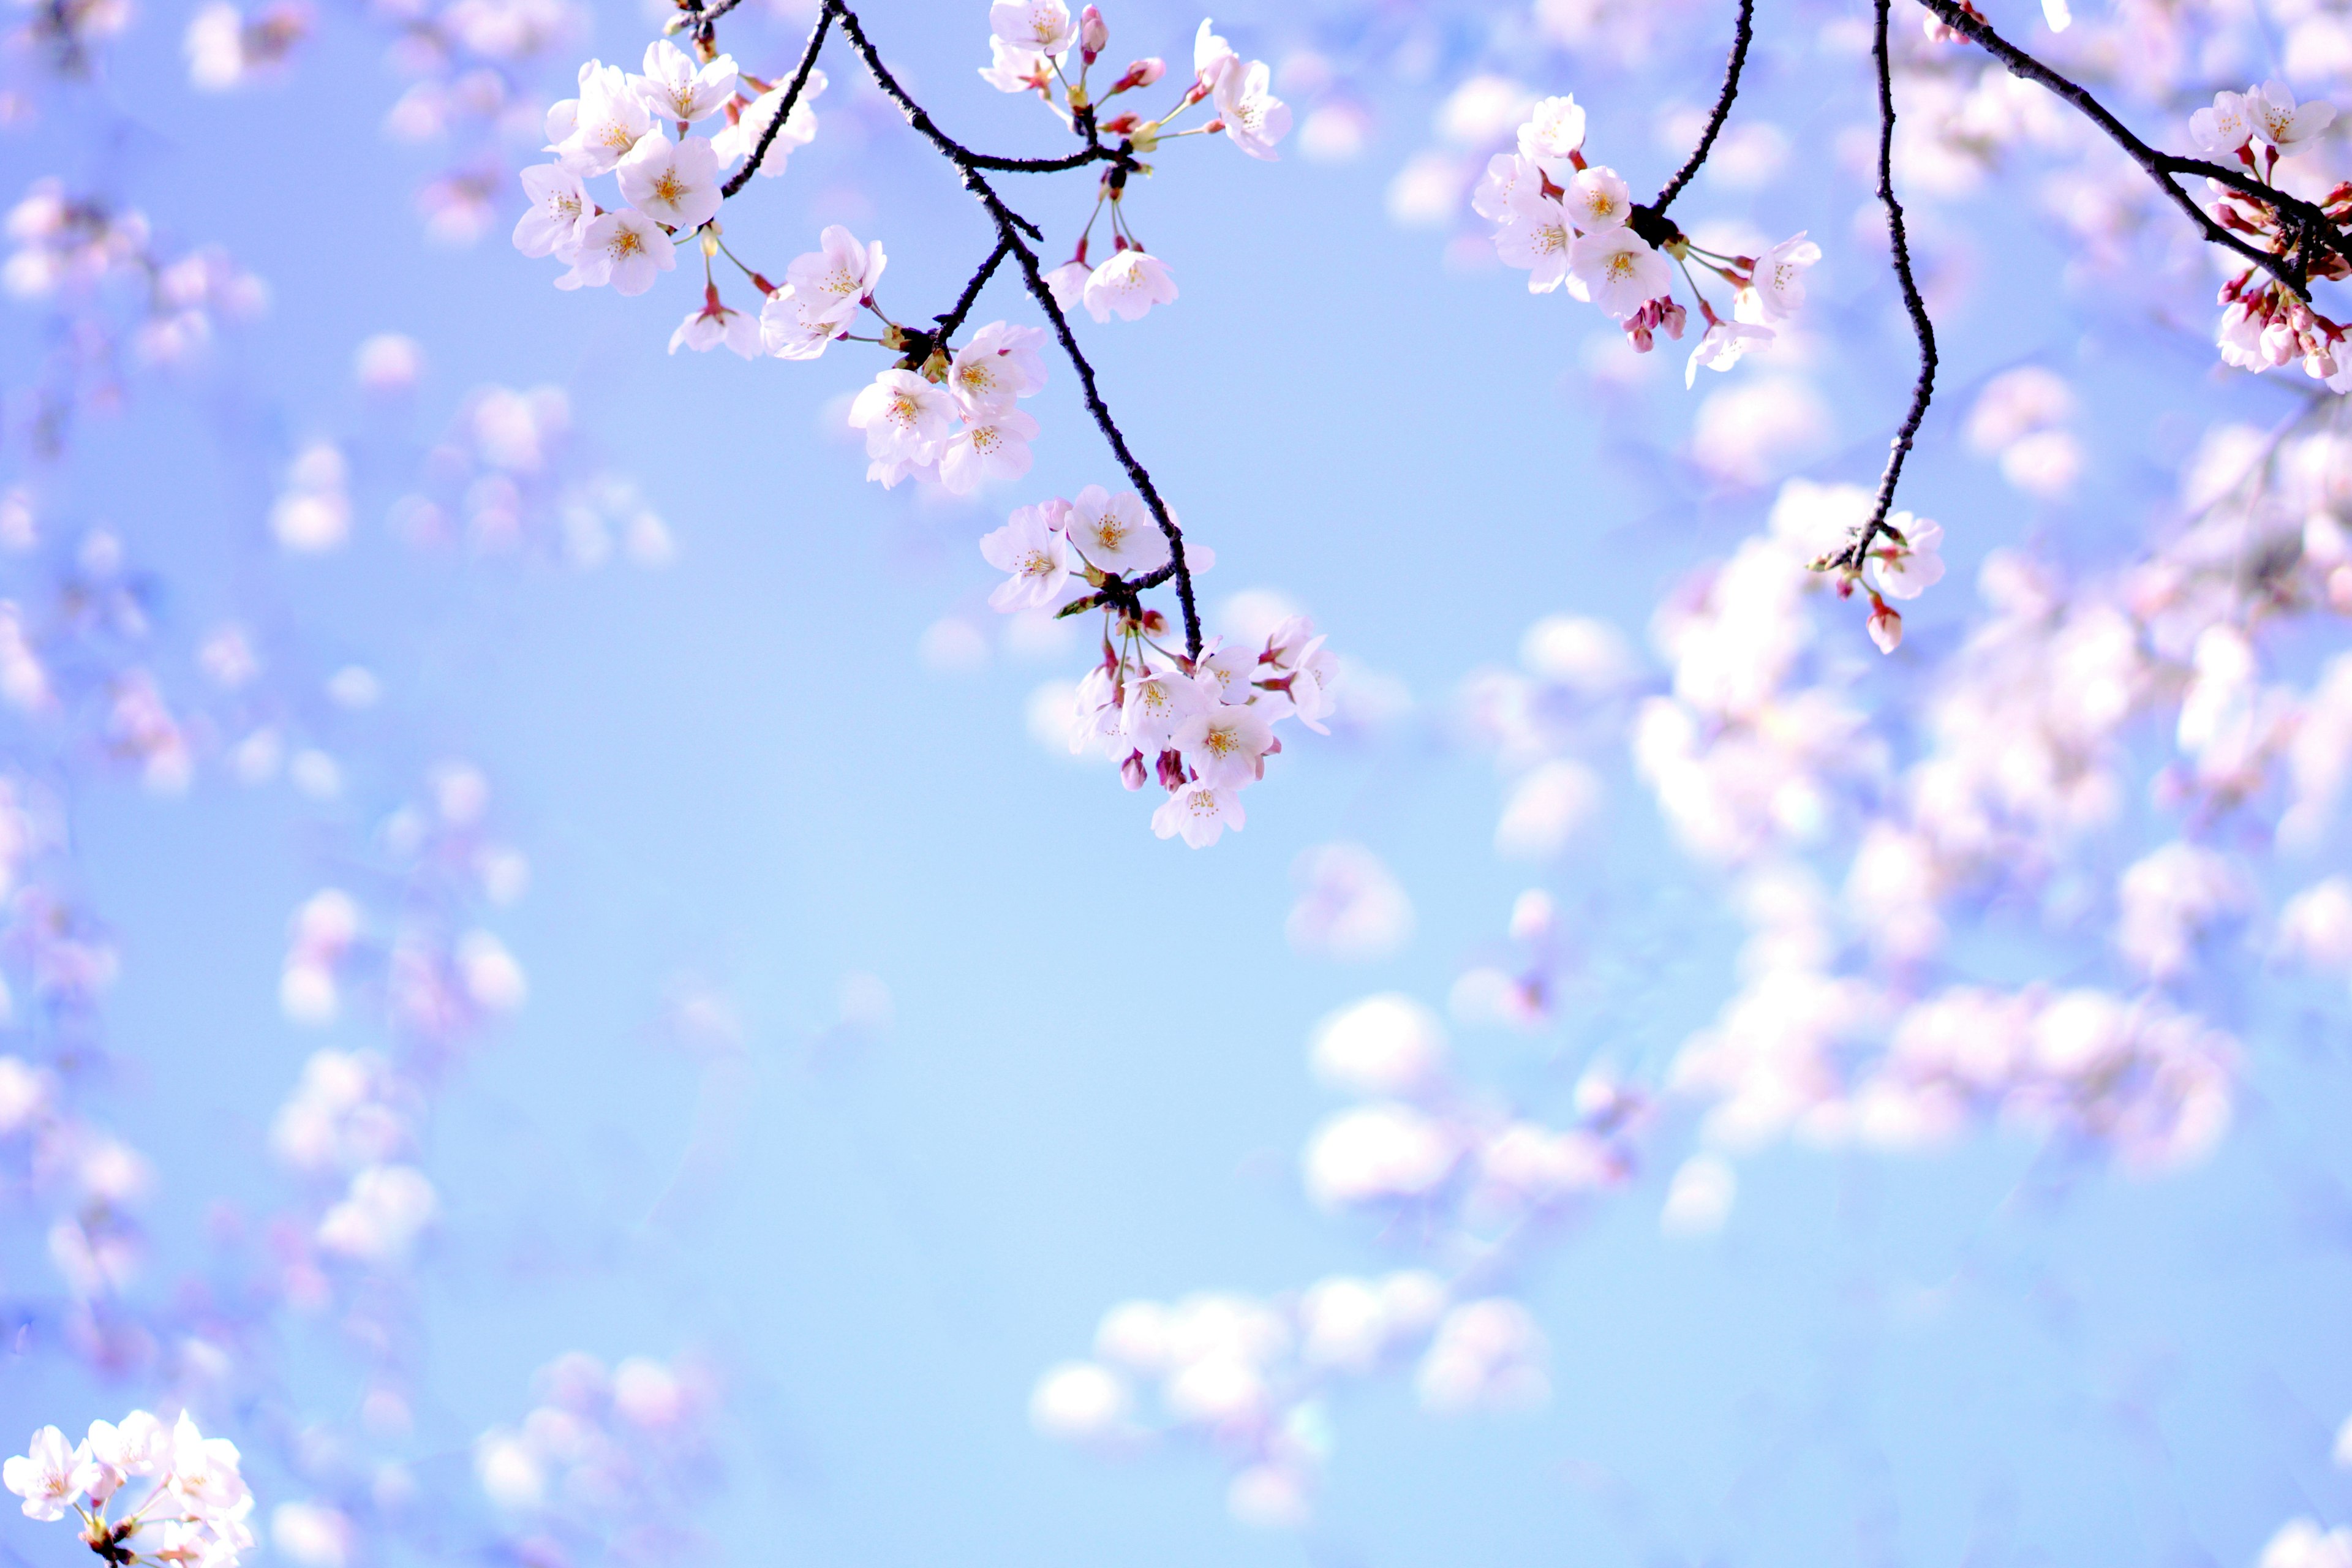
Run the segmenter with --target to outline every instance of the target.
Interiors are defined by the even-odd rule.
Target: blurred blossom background
[[[926,1563],[2352,1564],[2352,447],[2332,395],[2215,364],[2211,262],[2137,171],[2061,106],[1896,8],[1899,173],[1945,368],[1902,503],[1943,523],[1949,571],[1885,658],[1804,563],[1859,517],[1915,369],[1872,184],[1868,5],[1767,0],[1738,114],[1676,216],[1727,254],[1807,231],[1823,248],[1804,318],[1728,375],[1700,377],[1499,264],[1469,190],[1540,96],[1576,94],[1592,155],[1648,193],[1682,160],[1716,92],[1732,8],[1695,0],[1239,0],[1214,19],[1296,112],[1279,163],[1171,143],[1126,205],[1182,293],[1139,322],[1077,323],[1127,437],[1216,563],[1200,580],[1209,626],[1242,641],[1310,612],[1344,658],[1331,736],[1291,734],[1242,832],[1192,853],[1066,743],[1082,625],[992,613],[976,541],[1016,505],[1110,479],[1066,363],[1050,363],[1034,475],[964,499],[866,484],[846,406],[876,365],[664,352],[698,295],[688,265],[643,300],[558,291],[507,243],[544,111],[590,56],[633,66],[667,12],[622,0],[63,0],[11,8],[0,86],[0,1436],[184,1407],[243,1451],[264,1556],[309,1568],[436,1562]],[[2063,37],[2021,0],[1993,0],[1996,25],[2080,74],[2152,142],[2186,150],[2189,110],[2267,77],[2352,110],[2352,16],[2328,0],[2086,0]],[[982,214],[835,44],[815,140],[728,216],[730,244],[789,257],[836,222],[889,247],[884,294],[903,321],[944,309],[993,240]],[[980,0],[892,0],[863,13],[904,81],[954,135],[1007,154],[1059,151],[1034,104],[991,89]],[[814,7],[750,0],[724,37],[748,71],[788,71]],[[1119,0],[1109,54],[1188,58],[1197,12]],[[1094,200],[1084,174],[1010,184],[1057,263]],[[0,1552],[27,1565],[79,1558],[70,1531],[6,1514]],[[2341,127],[2293,166],[2315,193],[2352,170]],[[1003,279],[974,320],[1034,318]]]

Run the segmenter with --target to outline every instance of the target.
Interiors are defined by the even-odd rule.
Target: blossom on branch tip
[[[722,344],[747,360],[758,357],[762,350],[762,321],[724,306],[720,301],[715,285],[708,285],[703,307],[684,319],[669,342],[668,352],[674,354],[682,344],[702,353]]]
[[[1004,612],[1050,607],[1061,594],[1069,577],[1068,538],[1059,524],[1066,514],[1066,503],[1056,500],[1014,510],[1004,526],[982,537],[979,549],[988,563],[1011,575],[990,595],[992,608]]]
[[[1943,530],[1933,521],[1914,520],[1908,512],[1891,513],[1886,521],[1902,535],[1900,544],[1892,538],[1873,550],[1869,565],[1874,584],[1885,595],[1903,600],[1916,599],[1945,574],[1945,564],[1939,553]]]
[[[1011,47],[1032,50],[1046,56],[1058,56],[1067,51],[1077,39],[1078,25],[1064,0],[995,0],[989,10],[992,36]]]
[[[1274,145],[1289,131],[1293,115],[1288,106],[1270,94],[1270,68],[1261,60],[1244,66],[1236,62],[1223,70],[1213,92],[1218,116],[1229,139],[1249,155],[1267,162],[1278,159]]]
[[[2242,94],[2225,90],[2216,93],[2213,105],[2194,111],[2189,118],[2190,134],[2201,150],[2225,159],[2235,156],[2255,134],[2255,125]]]
[[[521,183],[533,205],[518,221],[512,238],[522,255],[534,258],[551,256],[568,264],[576,253],[583,234],[593,217],[593,208],[579,174],[560,163],[527,167],[520,174]]]
[[[1577,173],[1577,157],[1586,134],[1586,112],[1570,95],[1545,99],[1536,105],[1530,119],[1517,132],[1518,155],[1538,166],[1554,184],[1564,187]]]
[[[675,269],[676,258],[673,242],[652,219],[632,208],[605,214],[593,220],[583,234],[571,270],[555,280],[561,289],[609,284],[621,295],[633,296],[649,289],[657,273]]]
[[[1114,312],[1126,321],[1139,320],[1154,305],[1173,302],[1179,293],[1167,265],[1137,247],[1121,249],[1091,271],[1083,292],[1084,304],[1097,322],[1107,322]]]
[[[1199,848],[1214,845],[1228,826],[1237,831],[1245,826],[1245,815],[1237,791],[1197,782],[1183,785],[1156,810],[1151,822],[1156,835],[1162,839],[1181,836],[1189,847]]]
[[[2291,87],[2275,79],[2250,90],[2241,100],[2242,110],[2256,134],[2284,153],[2310,142],[2334,121],[2336,114],[2332,105],[2315,101],[2298,106]]]
[[[1584,286],[1592,302],[1620,321],[1635,313],[1645,302],[1670,292],[1673,273],[1665,258],[1626,228],[1619,228],[1578,237],[1571,248],[1569,268]]]
[[[697,228],[717,214],[722,199],[718,182],[718,157],[709,140],[693,135],[673,144],[666,131],[657,129],[642,139],[615,166],[622,194],[631,204],[656,221],[682,232]]]
[[[649,45],[644,58],[644,75],[629,75],[627,83],[652,113],[666,120],[689,123],[719,111],[736,95],[739,71],[731,55],[722,55],[702,65],[664,38]]]

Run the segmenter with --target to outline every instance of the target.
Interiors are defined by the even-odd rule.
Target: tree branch
[[[1752,40],[1754,0],[1738,0],[1734,43],[1717,100],[1694,152],[1661,192],[1649,209],[1661,216],[1705,163],[1737,97],[1745,61]]]
[[[997,224],[1000,250],[1009,252],[1019,265],[1030,294],[1046,316],[1079,380],[1088,412],[1171,544],[1171,567],[1185,623],[1188,654],[1197,660],[1203,644],[1182,534],[1149,475],[1132,453],[1099,394],[1093,368],[1080,350],[1066,315],[1045,280],[1038,257],[1022,237],[1040,235],[1036,226],[1009,209],[981,173],[1008,161],[986,161],[945,134],[894,78],[854,13],[842,0],[826,0],[825,16],[838,15],[845,33],[881,89],[896,103],[912,128],[958,167],[964,183]]]
[[[2321,209],[2220,163],[2163,153],[2142,141],[2082,86],[2011,43],[1957,0],[1919,0],[1939,20],[1999,59],[2013,74],[2043,86],[2084,115],[2134,160],[2211,243],[2221,245],[2269,273],[2299,299],[2309,301],[2309,285],[2286,258],[2259,250],[2216,222],[2172,177],[2177,174],[2200,174],[2269,205],[2294,219],[2294,226],[2306,235],[2317,235],[2336,256],[2352,265],[2352,249]]]
[[[837,0],[826,0],[818,16],[798,66],[778,109],[741,168],[721,186],[721,198],[730,198],[737,195],[755,173],[797,103],[818,57],[828,28],[839,6]]]
[[[1831,564],[1860,572],[1877,536],[1889,531],[1885,521],[1906,460],[1932,397],[1937,358],[1933,326],[1916,282],[1909,253],[1904,211],[1895,191],[1892,175],[1893,142],[1895,125],[1888,37],[1891,0],[1874,0],[1874,51],[1880,113],[1877,194],[1886,212],[1893,266],[1918,342],[1920,366],[1909,409],[1896,434],[1868,518],[1851,543]]]

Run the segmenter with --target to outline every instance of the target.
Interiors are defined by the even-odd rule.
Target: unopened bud
[[[1108,34],[1107,25],[1097,5],[1089,5],[1084,8],[1080,17],[1079,40],[1083,62],[1090,66],[1107,46]]]
[[[927,379],[936,384],[946,384],[950,374],[950,360],[942,348],[934,347],[920,368],[920,374]]]
[[[1113,94],[1133,89],[1150,87],[1160,79],[1166,68],[1164,60],[1155,56],[1133,62],[1109,90]]]
[[[880,340],[884,347],[895,351],[905,349],[907,342],[906,334],[901,327],[894,323],[887,326]]]

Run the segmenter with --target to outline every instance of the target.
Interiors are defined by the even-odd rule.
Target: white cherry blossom
[[[759,178],[779,177],[785,172],[792,150],[814,142],[819,124],[810,103],[826,89],[827,79],[824,70],[812,68],[793,108],[775,133],[759,164]],[[742,110],[737,119],[713,134],[710,141],[722,168],[749,158],[775,120],[788,89],[780,85],[771,88]]]
[[[706,286],[705,302],[700,309],[686,317],[670,339],[668,352],[674,355],[682,345],[702,353],[723,344],[746,360],[759,357],[762,349],[762,321],[722,305],[715,286]]]
[[[550,147],[564,163],[589,176],[609,172],[653,127],[653,118],[640,97],[629,88],[622,69],[592,60],[581,69],[581,90],[571,132]]]
[[[766,353],[787,360],[808,360],[819,357],[831,341],[846,331],[846,321],[831,319],[838,301],[825,300],[822,309],[813,311],[790,284],[770,294],[762,306],[760,320],[761,341]]]
[[[1107,322],[1113,313],[1129,321],[1139,319],[1154,305],[1173,302],[1179,292],[1166,264],[1138,247],[1127,247],[1095,268],[1087,280],[1083,297],[1085,305],[1097,322]]]
[[[1046,340],[1043,329],[1013,326],[999,321],[980,328],[951,360],[948,384],[966,411],[990,411],[1010,406],[1016,398],[1028,396],[1044,387],[1046,373],[1041,348]]]
[[[1575,277],[1583,283],[1592,302],[1617,319],[1628,318],[1648,301],[1667,294],[1672,285],[1672,270],[1664,257],[1624,227],[1578,237],[1571,249],[1569,265]]]
[[[1541,293],[1557,289],[1568,279],[1572,249],[1578,240],[1567,212],[1560,202],[1544,195],[1531,184],[1521,182],[1509,197],[1511,221],[1495,236],[1496,255],[1507,265],[1529,270],[1528,291]]]
[[[1517,154],[1507,153],[1493,155],[1473,191],[1471,200],[1474,212],[1491,221],[1507,224],[1516,221],[1517,214],[1511,204],[1514,192],[1533,173],[1533,164]]]
[[[821,231],[819,250],[798,256],[787,268],[787,279],[803,310],[813,318],[845,324],[875,287],[887,262],[879,240],[862,246],[844,226],[833,225]]]
[[[1119,730],[1140,751],[1151,756],[1171,746],[1176,732],[1183,724],[1215,703],[1215,696],[1189,677],[1171,669],[1153,669],[1128,682],[1125,700],[1120,712]]]
[[[558,163],[524,168],[520,177],[532,205],[518,221],[512,238],[518,249],[528,258],[552,257],[568,264],[576,253],[582,237],[595,213],[579,173]]]
[[[1744,311],[1752,310],[1763,323],[1774,323],[1790,319],[1802,307],[1806,297],[1803,272],[1821,260],[1822,250],[1801,232],[1778,244],[1757,259],[1751,288],[1742,291],[1740,304]]]
[[[644,74],[628,76],[628,85],[656,117],[688,124],[718,112],[737,94],[738,69],[731,55],[721,55],[708,63],[699,63],[665,38],[650,43],[644,57]]]
[[[980,542],[981,552],[989,564],[1009,574],[1008,579],[992,593],[989,603],[1001,612],[1049,607],[1058,599],[1070,575],[1069,540],[1059,524],[1066,503],[1055,501],[1016,509],[1003,527],[984,536]]]
[[[894,485],[908,465],[921,466],[937,460],[940,446],[956,426],[956,411],[952,396],[943,388],[913,372],[892,368],[880,373],[853,401],[847,423],[866,432],[867,453],[886,487]],[[896,466],[895,477],[885,477]]]
[[[1043,96],[1052,90],[1053,67],[1049,57],[1038,50],[1011,44],[1002,37],[991,37],[992,65],[978,71],[982,79],[1004,93],[1036,92]]]
[[[1227,702],[1198,711],[1177,727],[1170,742],[1201,781],[1213,786],[1239,788],[1263,775],[1263,757],[1275,742],[1270,723],[1256,705]]]
[[[664,130],[646,135],[617,164],[616,173],[623,195],[646,216],[680,232],[695,229],[716,215],[722,200],[718,183],[719,160],[709,139],[692,136],[673,143]]]
[[[1194,53],[1196,90],[1213,93],[1227,71],[1239,64],[1238,56],[1226,40],[1213,32],[1213,19],[1203,18],[1196,33]]]
[[[952,494],[968,494],[988,479],[1017,479],[1027,473],[1034,460],[1028,443],[1037,437],[1040,426],[1033,416],[1014,407],[969,414],[964,427],[950,437],[939,457],[940,480]]]
[[[1566,186],[1576,172],[1575,157],[1583,143],[1586,132],[1586,112],[1570,95],[1545,99],[1537,104],[1529,120],[1517,132],[1519,156],[1536,164],[1556,185]]]
[[[1697,370],[1702,367],[1727,372],[1736,364],[1748,348],[1771,340],[1775,335],[1770,328],[1719,319],[1711,323],[1685,363],[1685,388],[1694,384]]]
[[[1222,71],[1213,94],[1218,115],[1230,140],[1248,155],[1266,162],[1278,159],[1274,144],[1288,132],[1293,117],[1289,107],[1270,93],[1270,68],[1261,60],[1244,66],[1236,63]]]
[[[607,213],[593,220],[583,234],[571,270],[555,281],[562,289],[609,284],[621,295],[633,296],[649,289],[657,273],[675,269],[676,258],[673,241],[651,218],[633,209]]]
[[[1128,490],[1114,494],[1098,485],[1081,489],[1072,502],[1068,528],[1070,537],[1088,563],[1104,572],[1125,575],[1149,573],[1170,561],[1170,544],[1139,496]]]
[[[1610,168],[1595,165],[1578,172],[1568,184],[1562,205],[1577,230],[1589,234],[1623,226],[1631,216],[1632,197],[1627,183]]]
[[[235,1445],[225,1439],[205,1437],[190,1416],[183,1412],[172,1432],[171,1467],[167,1484],[194,1515],[207,1521],[239,1519],[242,1507],[249,1506],[250,1495],[239,1471],[240,1456]]]
[[[1914,519],[1909,512],[1892,512],[1886,520],[1900,531],[1906,542],[1893,546],[1892,557],[1874,552],[1869,563],[1874,584],[1888,596],[1908,601],[1916,598],[1943,577],[1946,568],[1939,552],[1943,531],[1936,521]]]
[[[2235,156],[2256,133],[2256,122],[2242,94],[2225,90],[2217,92],[2212,106],[2193,111],[2189,121],[2190,133],[2203,152],[2226,159]]]
[[[40,1521],[58,1520],[81,1496],[85,1488],[81,1473],[87,1457],[68,1445],[58,1427],[47,1426],[32,1434],[26,1455],[8,1458],[0,1468],[0,1479],[10,1490],[25,1500],[21,1510],[26,1517]]]
[[[1066,313],[1078,308],[1083,302],[1087,285],[1093,270],[1082,260],[1074,259],[1043,275],[1057,306]]]
[[[1214,845],[1226,828],[1243,829],[1246,816],[1236,790],[1194,782],[1177,790],[1154,813],[1151,823],[1156,835],[1162,839],[1181,836],[1189,847],[1201,848]]]
[[[2273,79],[2246,93],[2241,100],[2243,114],[2256,134],[2284,153],[2309,142],[2335,121],[2336,112],[2331,104],[2315,101],[2298,106],[2293,90],[2285,82]]]
[[[1077,40],[1077,23],[1065,0],[995,0],[989,10],[992,37],[1010,47],[1032,50],[1046,56],[1058,56],[1067,51]]]

